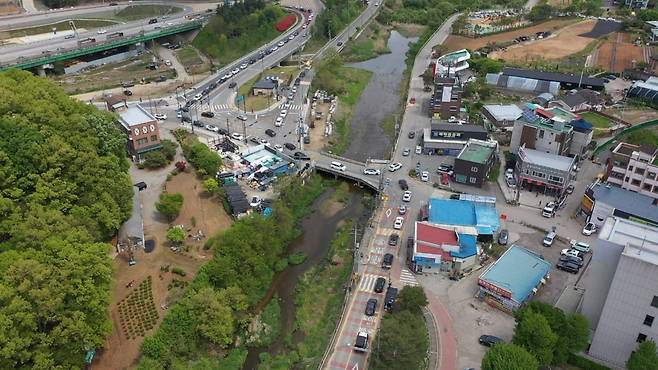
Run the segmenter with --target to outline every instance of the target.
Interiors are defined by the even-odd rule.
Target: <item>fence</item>
[[[624,136],[639,130],[646,128],[652,127],[658,125],[658,120],[654,120],[650,121],[644,122],[634,126],[629,127],[623,130],[614,136],[597,147],[594,151],[592,155],[594,157],[598,156],[602,151],[606,149],[619,140]]]

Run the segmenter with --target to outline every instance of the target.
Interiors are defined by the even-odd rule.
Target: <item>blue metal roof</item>
[[[460,200],[432,198],[429,201],[429,222],[437,224],[464,226],[475,226],[479,234],[484,234],[489,235],[494,233],[500,228],[499,217],[495,205],[464,200]]]
[[[458,234],[460,248],[458,252],[452,252],[450,253],[452,257],[461,258],[465,258],[473,256],[477,254],[476,236],[467,234],[462,234]]]
[[[577,120],[573,120],[569,123],[575,129],[588,130],[592,129],[592,124],[587,121],[583,119],[579,119]]]
[[[519,303],[525,302],[532,293],[533,288],[539,285],[542,279],[547,275],[551,268],[551,264],[543,259],[535,253],[519,245],[513,244],[506,252],[483,273],[479,278],[493,285],[511,292],[513,300]]]

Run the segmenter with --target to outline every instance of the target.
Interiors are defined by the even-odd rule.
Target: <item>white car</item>
[[[305,23],[302,27],[302,29],[306,29],[307,27],[307,26]]]
[[[245,114],[240,114],[242,115],[238,115],[236,118],[239,120],[243,121],[247,121],[248,118],[247,117]]]
[[[422,147],[420,146],[416,146],[415,150],[415,154],[421,154],[422,152]]]
[[[429,180],[429,173],[427,171],[423,171],[421,174],[421,181],[426,182],[430,181]]]
[[[244,139],[244,136],[242,134],[238,133],[232,133],[231,136],[234,140],[236,140],[240,141]]]
[[[294,33],[292,36],[291,34],[288,38],[288,40],[293,40],[295,38]]]
[[[231,71],[232,75],[235,75],[239,73],[240,71],[240,69],[238,68],[236,68]]]
[[[178,110],[176,113],[177,118],[182,118],[182,111]]]
[[[242,64],[238,67],[242,70],[246,69],[248,66],[248,64],[246,63],[244,63]]]
[[[205,128],[210,131],[215,132],[219,132],[219,128],[217,126],[213,125],[205,125]]]
[[[279,144],[275,144],[277,145],[274,145],[274,147],[277,151],[282,152],[283,152],[283,146]]]
[[[412,192],[410,191],[405,191],[403,195],[402,200],[405,202],[410,202],[412,197]]]
[[[103,29],[101,29],[96,32],[99,34],[103,34],[107,33],[107,30]]]
[[[280,116],[276,118],[275,123],[274,122],[275,127],[280,127],[284,124],[283,123],[284,118],[281,116]]]
[[[274,45],[276,46],[272,47],[271,51],[273,52],[277,50],[278,50],[278,46]]]
[[[250,206],[254,208],[260,206],[262,201],[258,196],[253,196],[250,201]]]
[[[264,139],[260,139],[259,141],[261,145],[262,144],[266,146],[270,146],[270,144],[268,140]]]
[[[410,154],[410,148],[404,148],[402,155],[405,156],[409,156]]]
[[[404,220],[404,218],[402,217],[396,217],[394,224],[394,229],[398,230],[402,229],[403,224]]]
[[[597,230],[597,229],[596,225],[591,222],[588,222],[582,230],[582,234],[588,236],[589,236],[596,232]]]
[[[377,2],[374,4],[377,8],[379,6],[379,2]]]
[[[394,172],[398,170],[402,167],[402,164],[400,163],[392,163],[390,164],[389,164],[388,168],[390,172]]]
[[[277,46],[280,47],[284,46],[285,42],[283,41],[279,41],[281,42],[277,43]]]
[[[198,101],[202,99],[203,95],[201,93],[197,93],[194,97],[194,100]]]
[[[284,109],[280,111],[279,116],[285,118],[287,116],[288,112],[286,109]]]
[[[166,66],[172,66],[172,62],[169,60],[165,60],[164,63]]]
[[[163,113],[157,113],[153,116],[158,120],[165,120],[167,119],[167,115]]]
[[[291,105],[291,103],[290,102],[286,102],[285,104],[284,102],[283,108],[286,110],[290,109]]]
[[[364,174],[367,175],[380,175],[380,173],[381,173],[379,169],[369,168],[365,168],[363,171]]]
[[[563,249],[560,254],[562,255],[575,257],[580,258],[580,254],[577,250],[571,249]]]

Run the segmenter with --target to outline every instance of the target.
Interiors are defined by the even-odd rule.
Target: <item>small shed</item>
[[[275,90],[278,86],[278,81],[270,79],[265,79],[258,81],[253,85],[252,90],[252,94],[256,96],[259,95],[273,95]]]

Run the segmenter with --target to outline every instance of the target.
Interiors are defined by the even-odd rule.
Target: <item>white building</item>
[[[463,49],[457,51],[445,54],[436,59],[435,66],[435,76],[449,77],[460,71],[467,69],[469,66],[468,60],[472,57],[471,56],[467,49]]]
[[[658,200],[658,150],[652,147],[640,146],[621,142],[617,145],[613,151],[609,162],[607,172],[607,182],[635,192],[649,196]]]

